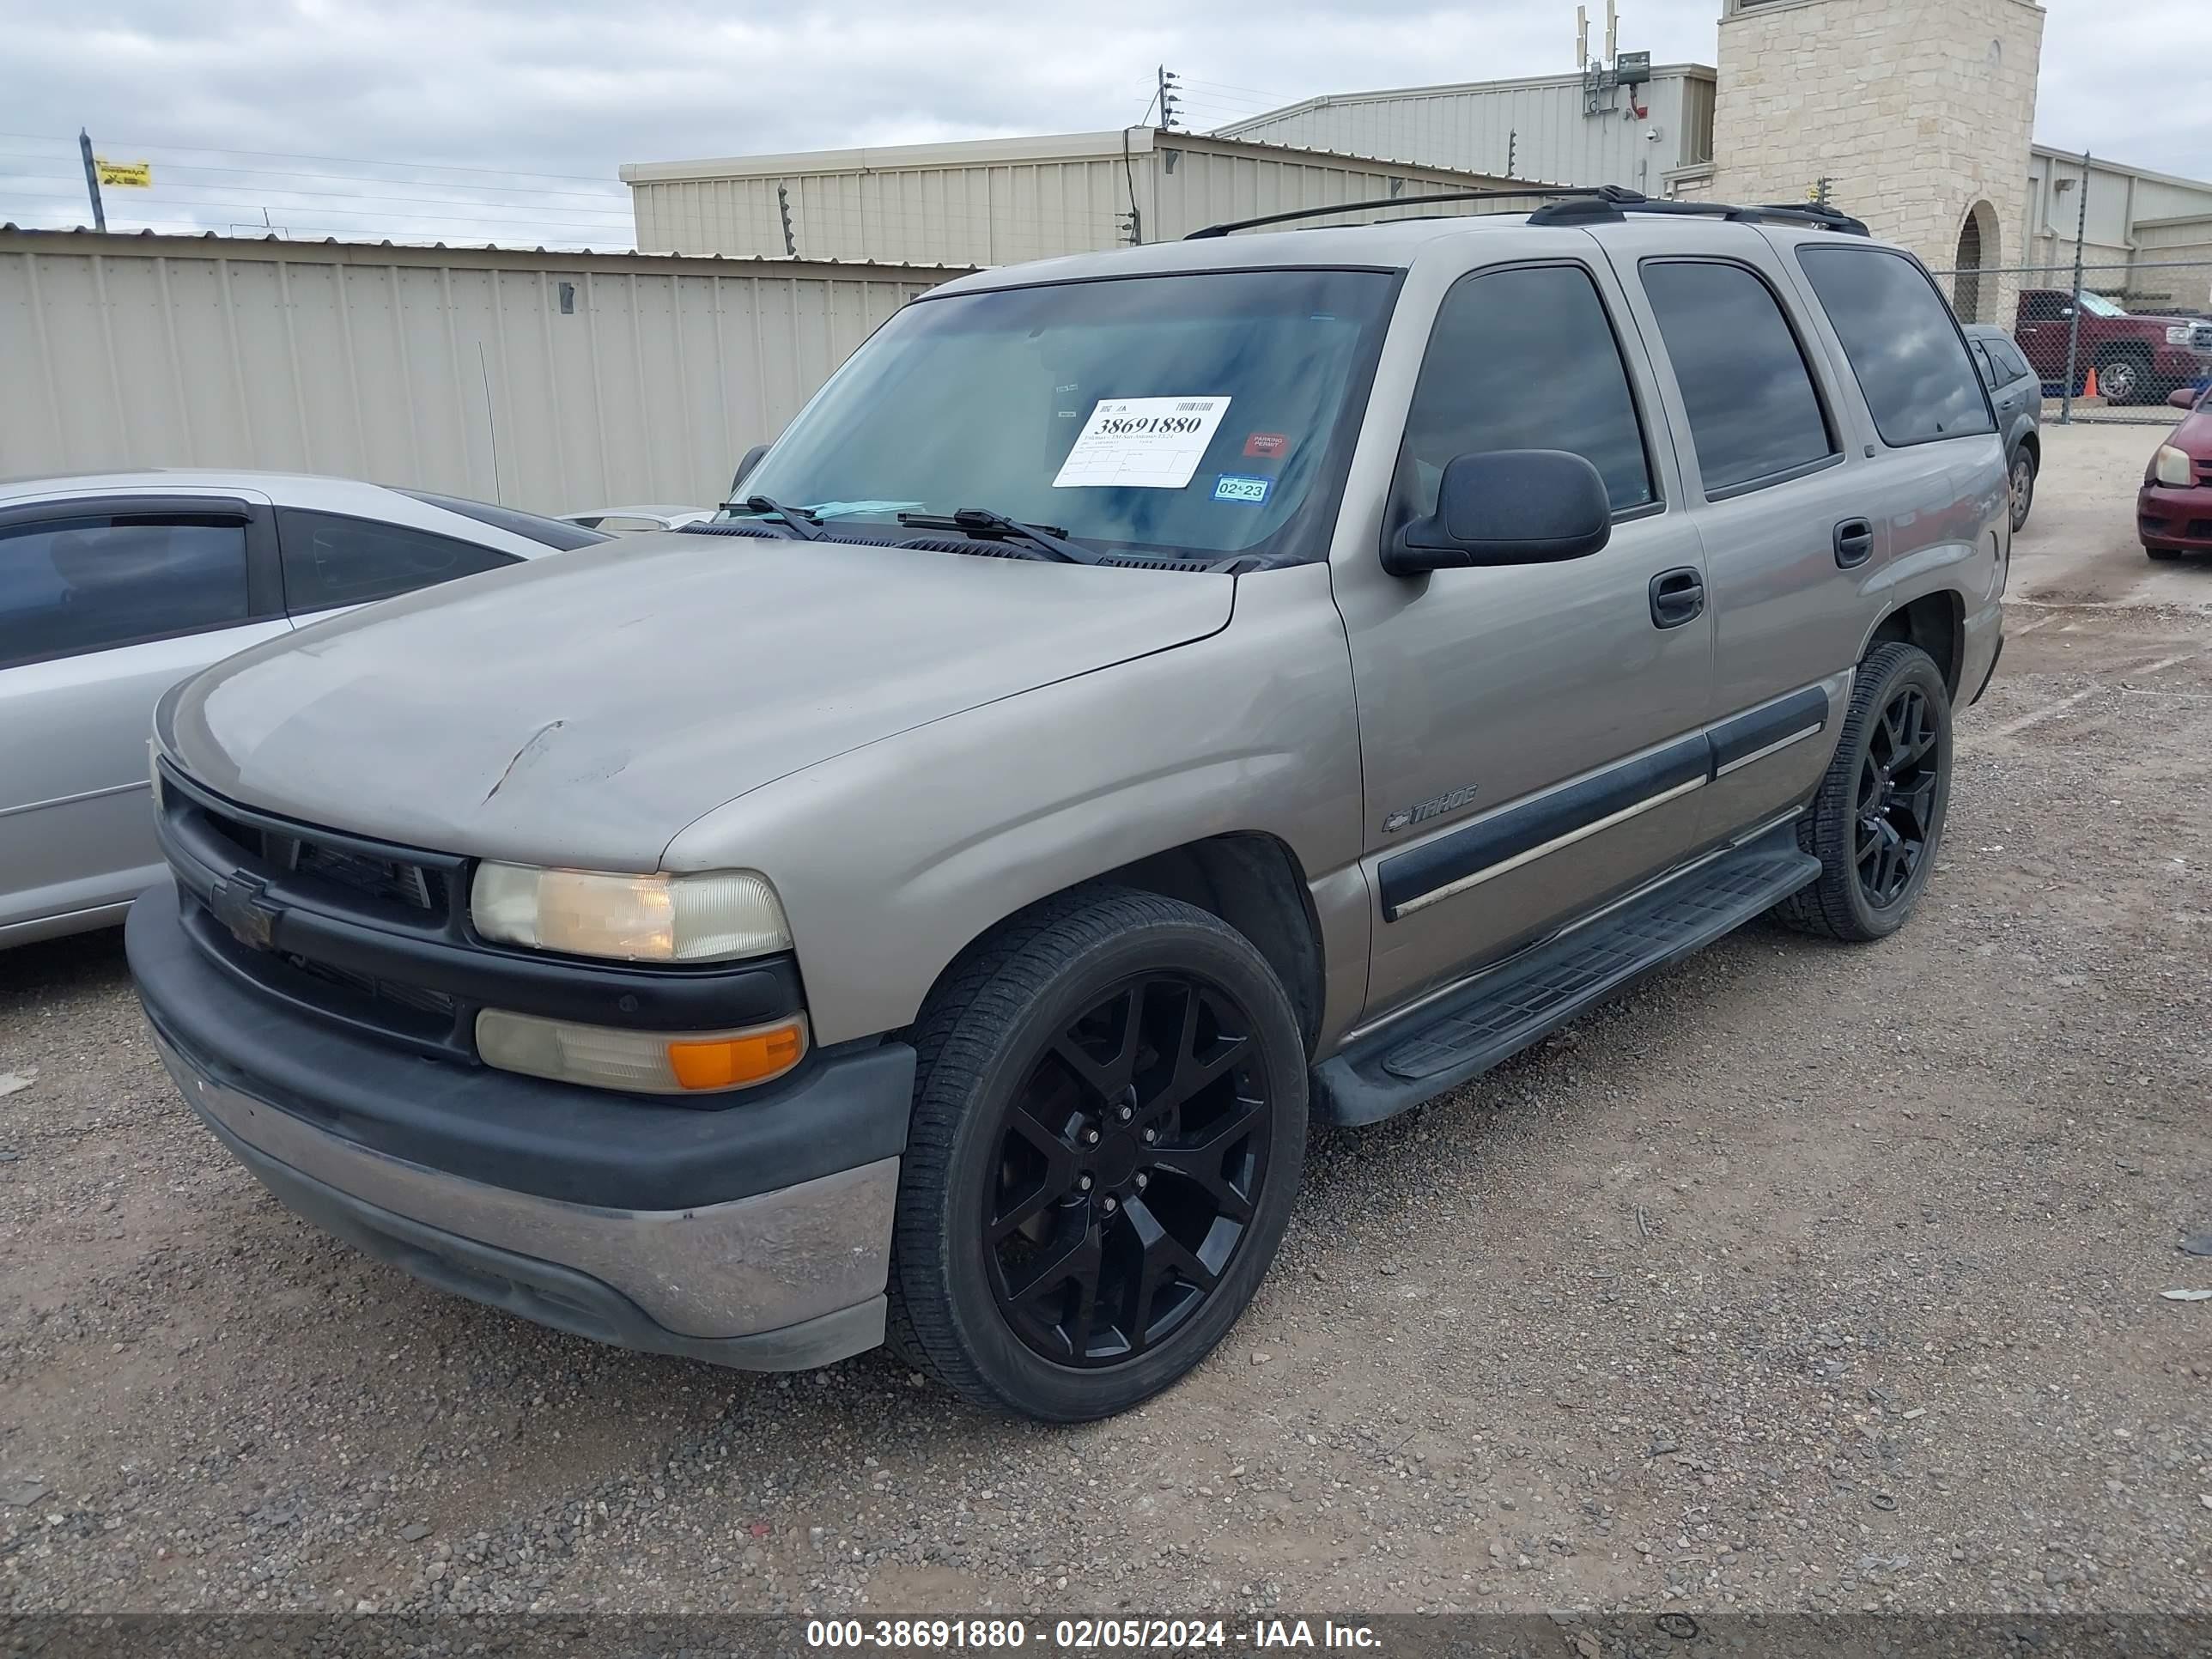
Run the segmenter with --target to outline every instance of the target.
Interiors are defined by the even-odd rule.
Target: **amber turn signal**
[[[720,1091],[756,1085],[779,1077],[796,1065],[805,1052],[805,1036],[803,1025],[795,1021],[780,1026],[731,1036],[671,1042],[666,1046],[670,1069],[678,1083],[686,1091]]]

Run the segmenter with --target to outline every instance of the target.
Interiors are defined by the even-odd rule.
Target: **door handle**
[[[1664,572],[1652,579],[1649,587],[1650,615],[1655,626],[1668,630],[1688,623],[1704,612],[1705,591],[1700,570],[1686,566]]]
[[[1863,518],[1842,521],[1835,527],[1833,543],[1836,564],[1841,568],[1853,568],[1866,562],[1874,551],[1875,534],[1871,521]]]

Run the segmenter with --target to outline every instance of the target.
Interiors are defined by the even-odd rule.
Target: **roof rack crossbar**
[[[1563,203],[1590,201],[1616,207],[1642,204],[1645,199],[1639,192],[1619,185],[1571,186],[1534,185],[1516,189],[1490,188],[1353,202],[1293,210],[1247,219],[1208,225],[1187,234],[1182,240],[1223,238],[1234,232],[1309,219],[1362,211],[1464,201],[1536,198]]]
[[[1584,198],[1561,201],[1540,209],[1529,216],[1531,224],[1564,226],[1623,222],[1628,214],[1717,217],[1733,222],[1752,223],[1781,221],[1813,225],[1845,234],[1866,236],[1871,233],[1864,222],[1832,208],[1812,203],[1743,206],[1699,200],[1624,200]]]

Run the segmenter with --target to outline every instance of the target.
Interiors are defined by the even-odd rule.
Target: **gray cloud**
[[[272,222],[316,229],[472,239],[621,242],[626,198],[613,180],[619,162],[1119,126],[1139,118],[1161,61],[1186,76],[1188,124],[1202,129],[1322,92],[1560,71],[1571,67],[1571,5],[1389,6],[1355,0],[1138,9],[979,0],[926,10],[872,0],[829,0],[805,9],[676,0],[402,0],[368,6],[333,0],[109,0],[90,11],[51,0],[0,0],[0,38],[7,41],[5,127],[17,137],[0,137],[0,219],[65,223],[80,215],[73,135],[85,124],[107,155],[165,159],[156,191],[112,194],[118,221],[253,225],[265,205]],[[2175,173],[2212,175],[2212,100],[2198,91],[2146,97],[2144,66],[2197,33],[2196,0],[2054,0],[2048,26],[2039,137]],[[1718,0],[1644,0],[1623,20],[1622,45],[1668,60],[1713,61]],[[259,156],[185,155],[156,145],[428,162],[551,177],[495,179],[414,165],[363,169]]]

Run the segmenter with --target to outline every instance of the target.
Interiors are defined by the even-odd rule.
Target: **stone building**
[[[2014,264],[2021,259],[2045,11],[2027,0],[1727,0],[1722,20],[1710,194],[1722,200],[1766,203],[1802,199],[1812,179],[1882,236],[1911,248],[1932,267],[1966,270]],[[1968,319],[1990,320],[1997,285],[1961,281],[1956,302]]]
[[[2012,272],[1945,280],[1963,314],[2008,322],[2018,289],[2069,283],[2079,238],[2090,289],[2143,306],[2204,306],[2203,284],[2185,262],[2212,259],[2212,183],[2151,172],[2100,155],[2085,170],[2079,153],[2033,143],[2044,10],[2031,0],[1719,0],[1717,67],[1665,64],[1626,78],[1601,64],[1581,75],[1437,85],[1319,97],[1240,120],[1222,131],[1248,140],[1296,143],[1442,167],[1516,156],[1516,176],[1574,185],[1626,184],[1653,195],[1756,203],[1801,202],[1825,185],[1830,201],[1917,252],[1933,269]]]

